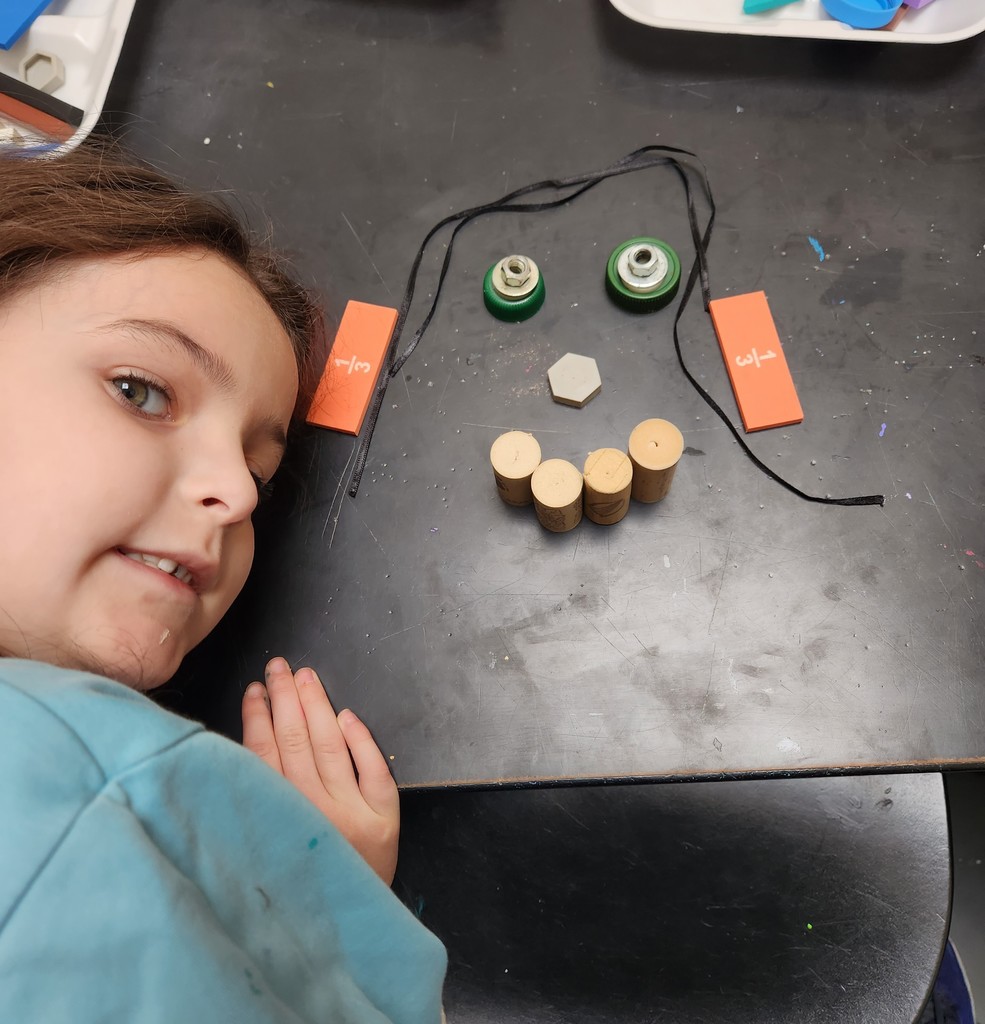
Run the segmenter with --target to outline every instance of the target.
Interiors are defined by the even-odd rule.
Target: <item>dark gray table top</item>
[[[238,695],[270,652],[318,667],[337,705],[351,704],[371,725],[403,786],[623,777],[656,778],[980,763],[985,757],[983,454],[985,41],[909,46],[702,35],[643,29],[603,3],[361,3],[158,0],[137,10],[111,101],[137,149],[201,184],[228,187],[257,202],[337,313],[348,298],[397,306],[417,246],[437,219],[534,180],[597,168],[644,144],[691,148],[705,161],[720,213],[709,253],[713,296],[765,289],[805,411],[804,424],[749,436],[752,448],[798,486],[818,494],[886,494],[884,509],[808,505],[758,472],[683,377],[673,356],[671,310],[635,317],[612,306],[602,285],[605,256],[617,242],[651,232],[693,259],[679,182],[670,170],[650,170],[608,182],[556,212],[483,218],[462,231],[432,328],[388,393],[358,498],[345,496],[355,441],[321,431],[306,451],[308,502],[302,514],[263,529],[254,579],[231,621],[178,683],[189,695],[220,658],[229,679],[211,723],[236,733]],[[579,461],[594,447],[624,445],[634,424],[652,415],[678,423],[688,446],[669,497],[657,506],[634,505],[623,523],[553,535],[498,500],[487,460],[490,442],[506,428],[534,431],[547,455]],[[545,309],[520,326],[498,323],[481,306],[481,277],[491,262],[515,250],[539,260],[549,288]],[[709,319],[695,300],[682,321],[683,352],[693,372],[733,416],[735,407]],[[551,402],[545,371],[566,350],[597,358],[603,393],[580,411]],[[440,245],[425,259],[410,327],[422,319],[441,255]]]

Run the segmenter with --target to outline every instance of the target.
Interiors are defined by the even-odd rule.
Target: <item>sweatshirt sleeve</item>
[[[437,1024],[446,958],[442,945],[407,910],[328,821],[284,780],[248,751],[170,714],[119,686],[68,672],[75,688],[59,693],[0,685],[0,916],[0,1018],[13,1020],[142,1021],[204,1020]]]

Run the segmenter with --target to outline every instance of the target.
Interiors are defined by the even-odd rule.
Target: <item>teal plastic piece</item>
[[[823,7],[828,14],[854,28],[865,29],[879,29],[884,27],[891,21],[902,5],[903,0],[821,0]]]
[[[1,0],[0,5],[0,49],[9,49],[49,4],[52,0]]]
[[[744,0],[743,9],[743,13],[748,14],[753,14],[765,12],[780,7],[785,6],[799,0]]]

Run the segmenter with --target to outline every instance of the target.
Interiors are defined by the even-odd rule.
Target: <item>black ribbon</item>
[[[455,240],[465,226],[483,215],[501,212],[538,212],[566,205],[595,186],[612,177],[660,166],[671,165],[683,184],[695,257],[678,304],[673,326],[674,345],[679,364],[686,378],[727,427],[750,460],[770,478],[804,500],[823,504],[848,506],[885,505],[885,495],[876,495],[836,498],[808,494],[777,474],[753,452],[725,412],[689,371],[683,359],[679,335],[679,324],[699,279],[705,311],[709,310],[710,290],[707,256],[716,210],[705,167],[695,153],[675,147],[651,145],[633,151],[606,168],[566,178],[542,180],[512,191],[499,199],[446,216],[428,231],[415,256],[390,342],[355,461],[349,491],[350,498],[357,495],[375,429],[389,383],[399,373],[422,339],[432,320],[450,264]],[[438,232],[454,222],[454,228],[448,242],[431,306],[406,348],[398,355],[399,346],[416,287],[419,270],[428,245]],[[697,175],[710,211],[704,230],[700,229],[689,172]],[[521,198],[543,190],[563,193],[556,198],[540,202],[516,202]],[[691,167],[678,157],[694,161]]]

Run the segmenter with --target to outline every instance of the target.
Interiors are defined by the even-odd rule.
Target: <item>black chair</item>
[[[403,832],[396,892],[447,943],[450,960],[445,1002],[450,1024],[701,1022],[705,1024],[913,1024],[927,998],[947,935],[950,876],[947,818],[941,775],[897,775],[499,791],[428,791],[405,795]]]

